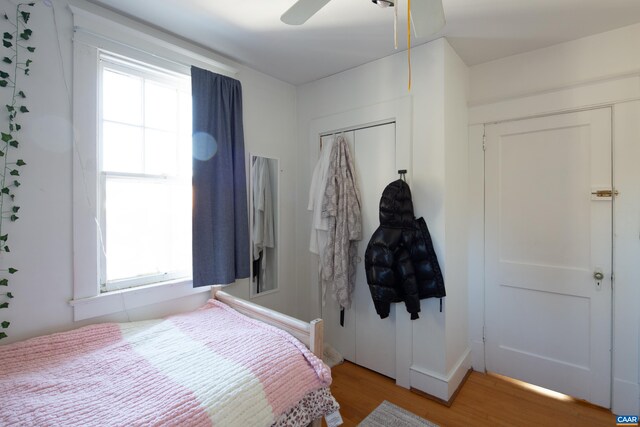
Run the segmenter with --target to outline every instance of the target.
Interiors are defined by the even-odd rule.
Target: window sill
[[[204,292],[210,292],[210,286],[192,288],[192,279],[180,279],[132,288],[108,292],[92,297],[71,300],[69,304],[73,307],[74,313],[74,321],[78,321],[120,312]]]

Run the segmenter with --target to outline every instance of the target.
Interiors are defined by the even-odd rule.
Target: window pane
[[[122,74],[105,68],[103,74],[103,119],[113,121],[137,125],[142,125],[142,87],[143,81],[140,77]]]
[[[145,173],[159,175],[176,175],[177,171],[177,136],[175,132],[171,132],[148,129],[145,134]]]
[[[178,110],[178,102],[176,89],[161,85],[152,81],[146,80],[145,83],[145,126],[158,129],[173,131],[177,130]]]
[[[102,158],[104,171],[119,172],[140,173],[144,172],[144,136],[142,128],[133,126],[109,122],[103,122],[103,131]]]
[[[189,276],[191,269],[191,189],[188,182],[178,183],[168,180],[129,179],[106,177],[106,247],[107,281],[157,274],[186,271]]]

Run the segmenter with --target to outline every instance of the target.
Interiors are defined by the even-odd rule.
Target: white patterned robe
[[[332,148],[326,189],[322,205],[322,217],[328,219],[329,224],[327,244],[322,258],[321,278],[323,289],[329,289],[342,308],[348,309],[351,305],[351,298],[354,287],[357,261],[357,241],[361,240],[362,234],[361,200],[357,184],[356,173],[352,156],[347,142],[344,136],[338,136]]]

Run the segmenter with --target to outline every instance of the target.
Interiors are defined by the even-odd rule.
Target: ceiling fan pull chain
[[[412,90],[411,89],[411,82],[412,78],[411,73],[411,19],[411,0],[407,0],[407,40],[408,48],[407,46],[408,60],[408,91]]]

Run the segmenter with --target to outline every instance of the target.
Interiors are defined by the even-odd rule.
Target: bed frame
[[[323,354],[323,319],[315,319],[310,322],[306,322],[233,296],[221,290],[223,286],[212,286],[211,293],[212,298],[220,301],[233,308],[237,311],[252,318],[262,321],[285,331],[289,333],[302,342],[318,357],[322,360]],[[321,427],[321,419],[311,422],[311,427]]]
[[[322,359],[323,355],[323,319],[316,319],[309,322],[305,322],[295,318],[233,296],[221,290],[223,286],[212,286],[211,294],[213,298],[218,300],[233,308],[237,311],[250,317],[264,322],[283,330],[289,333],[305,344],[316,356]]]

